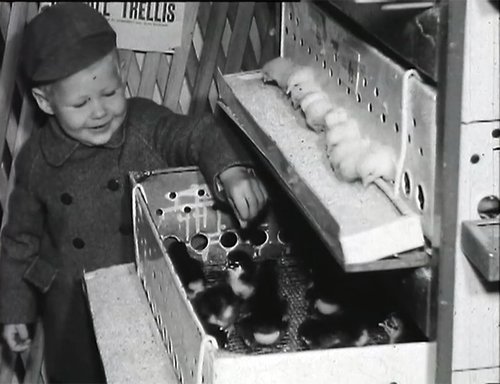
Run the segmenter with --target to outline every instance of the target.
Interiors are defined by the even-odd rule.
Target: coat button
[[[107,184],[107,188],[112,191],[117,191],[119,189],[120,185],[118,180],[116,179],[110,179]]]
[[[82,249],[85,245],[85,244],[83,240],[79,238],[75,238],[74,240],[73,238],[73,246],[77,249]]]
[[[65,205],[70,205],[72,202],[72,196],[68,193],[62,193],[60,197],[61,202]]]

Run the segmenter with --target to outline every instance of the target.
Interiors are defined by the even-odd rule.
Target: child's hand
[[[246,227],[248,222],[255,218],[259,214],[266,204],[268,197],[266,189],[259,179],[257,179],[252,170],[239,166],[235,166],[223,171],[219,176],[227,197],[242,227]]]
[[[4,324],[3,331],[2,335],[10,349],[14,352],[22,352],[28,349],[30,345],[31,341],[26,324]]]

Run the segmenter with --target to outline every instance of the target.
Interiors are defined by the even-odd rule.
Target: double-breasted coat
[[[132,229],[131,196],[128,173],[132,171],[149,170],[188,165],[198,165],[208,184],[212,186],[218,173],[233,165],[250,165],[249,159],[237,142],[232,141],[210,114],[194,118],[178,114],[147,99],[131,98],[128,102],[126,120],[108,143],[101,147],[86,146],[65,135],[53,117],[45,126],[35,131],[22,148],[15,162],[15,186],[9,198],[8,215],[1,236],[0,273],[0,323],[33,323],[41,309],[46,339],[46,364],[49,375],[57,381],[100,381],[100,362],[90,353],[97,351],[81,285],[83,273],[112,265],[134,261]]]

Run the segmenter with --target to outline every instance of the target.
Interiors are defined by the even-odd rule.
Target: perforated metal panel
[[[346,108],[360,123],[363,134],[398,149],[400,162],[396,182],[396,190],[408,203],[414,211],[421,214],[424,233],[429,238],[433,232],[433,202],[436,135],[436,92],[434,88],[423,83],[415,69],[411,68],[403,68],[377,50],[342,27],[320,8],[314,4],[302,2],[298,3],[284,3],[282,10],[282,30],[281,55],[292,59],[299,64],[313,66],[321,71],[328,82],[327,90],[330,96],[337,104]]]

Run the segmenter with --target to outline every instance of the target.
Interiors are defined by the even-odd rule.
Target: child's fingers
[[[21,352],[27,350],[31,342],[26,325],[22,324],[17,325],[5,325],[4,327],[3,336],[6,342],[10,349],[14,352]]]
[[[29,339],[29,335],[27,326],[24,324],[20,324],[16,326],[17,330],[17,333],[20,340],[21,341],[25,341]]]

